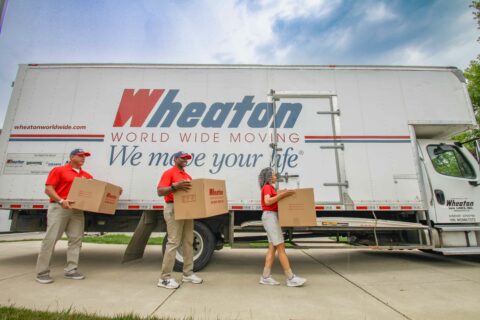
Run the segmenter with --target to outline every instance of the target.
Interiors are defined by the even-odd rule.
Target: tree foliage
[[[480,54],[476,59],[471,61],[469,66],[464,72],[465,77],[467,80],[467,86],[470,97],[474,111],[477,123],[480,125]],[[480,129],[472,129],[456,136],[452,138],[457,141],[462,142],[468,141],[480,137]],[[473,10],[473,14],[474,18],[477,22],[477,28],[480,29],[480,0],[475,0],[469,5]],[[464,145],[474,154],[475,146],[474,141]],[[476,40],[480,43],[480,37]]]
[[[467,87],[474,111],[477,123],[480,125],[480,54],[476,59],[471,61],[469,66],[464,72],[465,77],[467,80]],[[460,134],[455,136],[453,139],[460,142],[464,142],[480,137],[480,129],[472,129]],[[472,142],[464,145],[471,151],[474,152],[476,143]]]
[[[474,19],[477,20],[477,29],[480,29],[480,1],[478,0],[473,0],[469,7],[474,9],[473,10]],[[480,42],[480,37],[476,40]]]

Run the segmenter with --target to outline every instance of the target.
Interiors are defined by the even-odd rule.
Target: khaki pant
[[[50,264],[53,254],[56,242],[60,239],[64,232],[65,232],[68,238],[67,260],[67,264],[64,270],[68,272],[75,270],[78,266],[79,257],[81,248],[84,229],[84,215],[83,211],[72,209],[63,209],[61,205],[56,203],[51,203],[48,208],[47,217],[47,229],[45,237],[42,242],[40,252],[38,256],[36,268],[37,274],[42,274],[50,272]]]
[[[193,220],[175,220],[174,215],[173,203],[165,203],[164,216],[167,226],[168,240],[163,257],[161,279],[167,279],[171,278],[171,274],[174,266],[177,248],[182,247],[184,264],[183,262],[183,273],[185,276],[189,276],[193,274],[193,233],[194,225]]]

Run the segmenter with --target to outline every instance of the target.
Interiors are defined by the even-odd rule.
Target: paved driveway
[[[40,285],[34,281],[34,267],[40,241],[0,243],[0,304],[19,306],[43,310],[64,310],[72,307],[76,310],[103,315],[111,315],[132,312],[139,315],[168,316],[181,319],[188,315],[198,319],[432,319],[480,319],[480,257],[450,258],[413,251],[323,250],[288,250],[294,272],[309,279],[304,288],[292,288],[284,286],[282,273],[278,263],[274,269],[274,276],[283,283],[280,287],[260,286],[258,280],[262,269],[265,250],[261,249],[225,249],[215,253],[209,266],[198,274],[206,280],[203,285],[184,284],[180,289],[172,291],[156,287],[162,258],[160,246],[148,246],[144,259],[128,264],[120,264],[125,245],[111,245],[84,244],[80,269],[87,277],[84,281],[75,281],[62,278],[62,268],[65,258],[66,241],[59,241],[54,259],[52,275],[55,279],[54,284]]]

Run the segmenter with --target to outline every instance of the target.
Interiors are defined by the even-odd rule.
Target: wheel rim
[[[194,230],[193,247],[193,259],[194,261],[198,259],[203,251],[204,247],[204,243],[203,239],[200,235],[196,230]],[[176,252],[176,260],[182,263],[183,263],[183,246],[179,246]]]

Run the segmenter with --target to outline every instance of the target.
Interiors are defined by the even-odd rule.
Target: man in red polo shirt
[[[36,281],[43,284],[52,283],[53,279],[50,276],[50,263],[56,243],[65,231],[68,238],[67,260],[67,264],[64,270],[64,277],[68,279],[81,280],[86,278],[77,271],[78,264],[84,229],[84,215],[83,211],[70,208],[71,201],[67,199],[68,194],[74,179],[78,177],[91,179],[92,175],[82,170],[82,166],[90,153],[86,152],[82,149],[74,149],[70,154],[70,162],[63,166],[53,168],[49,174],[45,184],[46,185],[45,192],[50,198],[50,203],[47,214],[47,229],[45,237],[42,242],[41,249],[37,260],[36,271]]]
[[[187,190],[191,188],[190,177],[184,170],[188,161],[192,158],[189,154],[179,151],[173,155],[174,161],[174,166],[163,173],[157,187],[157,192],[159,196],[164,196],[165,202],[164,217],[167,227],[168,240],[164,254],[163,259],[161,276],[157,285],[169,289],[175,289],[179,287],[178,283],[171,275],[174,266],[177,248],[182,245],[183,257],[183,275],[182,282],[190,282],[198,285],[204,281],[193,273],[193,237],[194,224],[193,220],[175,220],[174,213],[174,193],[178,190]]]

